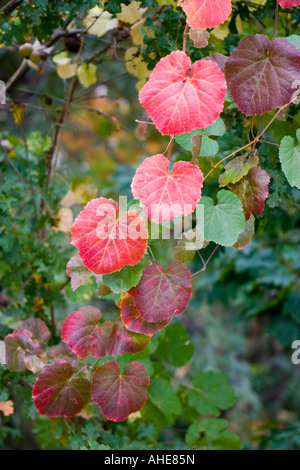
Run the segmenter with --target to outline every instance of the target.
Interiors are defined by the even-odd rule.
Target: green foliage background
[[[120,424],[104,420],[96,405],[87,411],[92,417],[69,420],[45,418],[38,414],[30,396],[35,377],[30,373],[11,373],[0,366],[0,401],[13,400],[15,413],[5,418],[0,412],[0,449],[174,449],[194,448],[199,449],[300,449],[300,369],[291,362],[291,343],[300,338],[300,262],[299,253],[300,231],[300,191],[291,188],[281,170],[277,146],[285,135],[295,137],[300,124],[300,108],[295,105],[284,119],[275,121],[265,135],[266,142],[259,147],[260,165],[271,175],[270,195],[262,217],[257,217],[255,238],[246,250],[219,249],[208,268],[193,280],[193,295],[187,311],[169,327],[155,336],[147,349],[134,357],[146,366],[151,376],[149,399],[141,413]],[[50,96],[65,100],[68,84],[59,78],[53,64],[46,63],[41,77],[33,68],[9,91],[10,98],[27,103],[23,124],[16,126],[8,106],[0,106],[1,138],[9,148],[10,160],[0,151],[0,340],[17,328],[20,320],[33,316],[44,319],[53,334],[49,346],[59,343],[59,325],[69,313],[86,303],[98,306],[109,320],[116,316],[115,294],[99,299],[93,278],[73,293],[65,272],[66,264],[74,252],[69,235],[56,230],[61,201],[68,191],[80,188],[81,201],[72,206],[73,216],[77,215],[88,200],[95,196],[114,197],[130,194],[130,183],[138,162],[148,154],[160,153],[169,142],[151,128],[148,142],[137,139],[135,119],[145,117],[137,99],[136,79],[128,73],[108,84],[107,112],[116,115],[121,127],[102,117],[86,114],[87,128],[83,127],[79,109],[71,109],[62,146],[63,154],[52,187],[46,186],[47,162],[45,156],[51,144],[51,123],[60,114],[62,104]],[[63,25],[66,16],[79,22],[89,9],[100,3],[95,0],[60,1],[34,0],[24,1],[12,18],[0,17],[1,66],[0,79],[6,82],[20,65],[21,59],[15,46],[20,44],[30,34],[40,41],[48,41],[54,30]],[[184,27],[184,15],[167,2],[146,0],[141,5],[149,8],[144,33],[143,59],[151,70],[160,58],[181,47]],[[236,1],[224,40],[213,37],[209,46],[197,51],[188,40],[188,50],[194,61],[215,51],[229,55],[245,35],[261,32],[273,37],[275,1],[269,0],[251,9],[248,1]],[[217,159],[247,143],[251,130],[251,120],[246,118],[231,103],[222,114],[227,133],[218,138],[219,150]],[[98,78],[101,83],[127,71],[124,64],[109,53],[98,65]],[[299,35],[300,13],[296,8],[290,13],[280,12],[277,36]],[[172,261],[172,246],[167,242],[152,245],[155,256],[166,266]],[[84,52],[86,58],[101,47],[101,42],[87,36]],[[217,170],[205,186],[204,195],[211,197],[218,189]],[[121,11],[120,5],[130,1],[105,1],[106,10],[114,14]],[[201,260],[197,258],[188,264],[193,272],[202,269]],[[120,58],[131,44],[128,38],[120,42]],[[177,143],[174,148],[175,157],[188,158]],[[203,171],[209,171],[211,161],[203,159]],[[255,118],[253,132],[258,132],[260,121]],[[119,358],[120,364],[127,362],[129,354]],[[22,89],[38,91],[35,95],[26,94]],[[101,41],[110,41],[110,31]],[[207,258],[211,252],[209,247],[202,257]],[[273,115],[267,114],[266,123]]]

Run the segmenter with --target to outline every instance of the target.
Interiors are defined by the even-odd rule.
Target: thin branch
[[[23,0],[10,0],[7,4],[2,7],[1,7],[0,11],[3,11],[6,16],[9,16],[14,10],[15,9],[19,6],[20,6]]]
[[[266,131],[272,124],[274,121],[282,111],[283,110],[288,107],[291,103],[288,103],[279,109],[264,129],[259,133],[255,139],[239,149],[233,152],[229,155],[223,159],[221,160],[216,164],[214,166],[207,174],[204,179],[204,182],[216,168],[225,161],[227,160],[238,153],[258,143],[263,135]]]
[[[209,263],[215,254],[218,249],[220,245],[216,245],[216,246],[206,262],[204,262],[202,255],[201,257],[199,250],[198,253],[202,259],[203,265],[204,265],[202,269],[192,274],[192,278],[193,277],[197,275],[206,270]]]
[[[275,17],[274,29],[273,40],[275,40],[277,32],[278,19],[278,15],[279,9],[278,0],[276,0]]]
[[[189,28],[189,26],[190,25],[186,24],[183,37],[183,52],[186,52],[187,36]]]

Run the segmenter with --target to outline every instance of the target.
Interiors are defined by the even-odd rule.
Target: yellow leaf
[[[126,66],[128,72],[136,77],[140,80],[144,80],[150,76],[150,72],[147,68],[147,63],[143,62],[142,57],[138,48],[136,47],[132,47],[127,50],[125,54]]]
[[[217,39],[224,40],[229,34],[229,29],[228,24],[227,22],[221,25],[220,25],[212,30],[211,34],[215,36]]]
[[[11,103],[10,109],[12,113],[14,122],[18,125],[22,124],[24,117],[24,112],[26,107],[27,106],[23,104],[16,100],[12,100],[12,105]]]
[[[73,77],[76,75],[77,71],[77,64],[73,64],[69,63],[64,65],[61,64],[57,65],[57,72],[60,78],[64,79],[68,79]]]
[[[117,19],[126,23],[130,24],[134,24],[139,21],[142,17],[143,13],[145,13],[147,9],[145,8],[140,8],[141,4],[141,2],[133,1],[127,6],[123,4],[121,5],[122,9],[121,13],[117,14]]]
[[[88,88],[97,82],[97,78],[96,73],[97,69],[95,65],[93,64],[82,64],[78,69],[77,73],[80,83],[85,87],[83,88]]]
[[[97,6],[90,10],[87,16],[84,20],[84,26],[88,29],[88,33],[96,36],[101,37],[106,34],[110,30],[116,28],[118,25],[118,20],[112,16],[109,12],[108,12]]]
[[[64,207],[59,210],[58,215],[56,219],[58,223],[54,230],[59,231],[61,231],[67,234],[71,232],[71,228],[73,223],[73,214],[71,210],[67,207]]]

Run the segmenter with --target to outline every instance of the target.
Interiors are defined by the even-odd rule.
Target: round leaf
[[[96,369],[92,377],[92,382],[91,393],[93,401],[98,404],[102,413],[110,420],[119,422],[124,420],[131,414],[141,409],[147,399],[147,388],[150,382],[149,376],[146,368],[141,364],[134,362],[125,366],[123,374],[120,373],[120,367],[116,361],[108,361]]]
[[[121,270],[124,266],[128,265],[132,266],[137,264],[144,255],[147,247],[148,232],[147,232],[143,218],[135,211],[126,212],[121,218],[117,219],[119,213],[119,209],[117,203],[111,199],[100,198],[90,201],[76,219],[72,228],[72,244],[77,247],[84,264],[87,268],[97,274],[109,274],[113,272]]]
[[[169,167],[169,160],[161,154],[147,158],[139,167],[136,172],[131,185],[132,193],[135,199],[139,199],[142,207],[146,215],[153,221],[157,223],[173,220],[180,215],[186,216],[192,213],[195,209],[201,197],[201,191],[203,184],[203,175],[200,169],[195,165],[182,161],[176,162],[170,175],[168,171]]]
[[[161,322],[170,319],[175,315],[179,315],[185,311],[192,293],[191,280],[191,275],[190,271],[183,263],[176,261],[170,265],[168,269],[164,272],[159,264],[156,262],[146,268],[139,284],[129,292],[133,297],[135,305],[140,313],[142,318],[149,322]]]
[[[187,16],[187,21],[190,27],[197,29],[203,29],[212,28],[226,21],[231,13],[231,0],[180,0],[180,5],[183,9]]]
[[[226,79],[229,85],[232,96],[239,109],[247,116],[259,115],[290,103],[293,98],[295,91],[294,85],[300,81],[300,53],[297,48],[281,37],[270,42],[269,37],[259,34],[248,36],[241,41],[239,45],[233,52],[226,63],[225,68]]]
[[[183,51],[175,51],[161,59],[151,74],[149,80],[140,92],[139,97],[141,104],[145,107],[158,130],[164,135],[182,134],[198,128],[205,128],[214,122],[218,117],[223,109],[223,105],[226,92],[226,83],[223,73],[215,63],[205,60],[196,61],[193,66],[190,59]]]
[[[46,366],[38,377],[34,385],[32,394],[35,405],[41,414],[49,417],[62,416],[67,418],[79,413],[84,406],[89,402],[90,396],[90,386],[89,381],[74,373],[73,369],[70,363],[66,362],[58,362]]]
[[[300,128],[297,131],[297,141],[296,146],[293,138],[289,136],[284,137],[281,142],[279,153],[279,156],[283,171],[285,175],[291,186],[295,186],[300,190]]]
[[[239,235],[245,230],[245,216],[243,210],[242,203],[236,195],[226,190],[220,190],[217,195],[218,202],[215,206],[214,200],[208,197],[203,197],[200,203],[204,205],[204,234],[205,240],[214,242],[223,246],[232,246],[237,242]]]

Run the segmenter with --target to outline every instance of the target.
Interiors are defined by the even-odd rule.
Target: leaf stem
[[[199,251],[199,250],[197,251],[203,263],[203,268],[200,270],[194,273],[193,273],[191,277],[193,277],[197,275],[206,270],[208,265],[212,258],[214,256],[220,245],[216,245],[216,246],[209,257],[206,262],[204,261],[202,256]]]
[[[184,54],[186,52],[187,36],[189,28],[189,26],[190,25],[186,24],[183,36],[183,50]]]
[[[274,32],[273,36],[273,40],[277,39],[276,38],[277,31],[278,19],[278,15],[279,9],[278,0],[276,0],[275,17]]]

